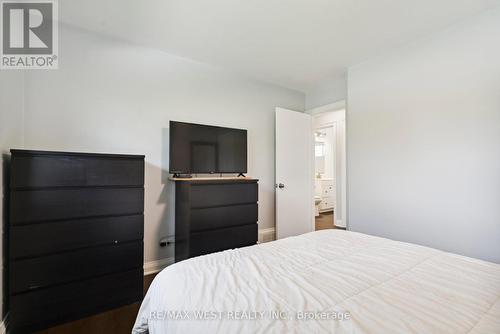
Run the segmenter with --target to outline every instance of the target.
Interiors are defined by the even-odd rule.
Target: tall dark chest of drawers
[[[222,179],[174,179],[175,183],[175,258],[176,262],[189,258],[228,249],[248,246],[256,244],[258,237],[258,180],[245,178]]]
[[[11,150],[10,175],[9,218],[4,234],[7,252],[7,325],[10,333],[25,333],[62,323],[142,300],[143,293],[144,156]]]

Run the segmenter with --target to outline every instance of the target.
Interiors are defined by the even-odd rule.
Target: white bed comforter
[[[500,333],[500,265],[443,252],[429,248],[341,230],[325,230],[254,246],[193,258],[170,266],[157,275],[144,299],[132,333],[187,333],[427,333]],[[314,319],[305,320],[306,316]]]

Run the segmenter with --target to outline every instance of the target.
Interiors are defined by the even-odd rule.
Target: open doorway
[[[343,105],[334,104],[318,108],[311,111],[313,118],[314,154],[314,230],[339,228],[346,229],[345,209],[346,189],[345,155],[345,129],[346,113]]]

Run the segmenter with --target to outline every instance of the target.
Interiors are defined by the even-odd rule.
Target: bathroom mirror
[[[315,156],[318,157],[324,157],[325,155],[325,143],[323,142],[316,141],[315,144]]]

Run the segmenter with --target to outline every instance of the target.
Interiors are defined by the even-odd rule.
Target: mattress
[[[500,333],[500,265],[416,245],[342,230],[323,230],[259,245],[221,252],[186,260],[167,267],[156,276],[142,304],[132,333],[360,333]]]

